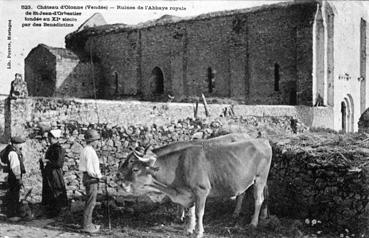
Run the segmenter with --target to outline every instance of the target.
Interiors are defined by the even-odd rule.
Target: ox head
[[[155,167],[156,155],[147,147],[143,153],[139,152],[134,149],[132,151],[123,162],[119,166],[117,176],[117,183],[122,186],[125,191],[136,194],[142,194],[147,192],[152,191],[148,185],[152,184],[152,175],[160,168]]]

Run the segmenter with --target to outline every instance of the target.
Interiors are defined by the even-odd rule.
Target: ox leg
[[[258,223],[259,216],[261,207],[264,199],[264,193],[263,195],[265,185],[265,181],[264,183],[263,180],[264,179],[256,178],[254,185],[254,190],[255,208],[254,213],[252,219],[251,224],[253,227],[257,227]]]
[[[196,199],[196,213],[198,228],[198,232],[196,238],[202,238],[203,236],[204,231],[203,222],[203,218],[205,207],[206,199],[208,192],[200,194],[197,194]]]
[[[189,219],[187,227],[187,232],[188,234],[192,234],[194,232],[196,224],[195,206],[196,205],[191,206],[193,207],[190,207],[188,214],[189,214]],[[184,207],[183,210],[184,212]]]
[[[236,201],[236,206],[232,216],[234,218],[238,218],[240,214],[242,206],[242,204],[245,194],[245,192],[243,192],[243,193],[237,196]]]
[[[266,219],[269,218],[269,214],[268,205],[269,196],[268,185],[266,184],[264,188],[264,200],[261,210],[260,218],[262,219]]]
[[[260,218],[263,219],[267,219],[269,217],[269,213],[267,212],[269,212],[267,206],[266,206],[262,208],[261,211]]]
[[[184,222],[185,214],[185,208],[181,205],[179,205],[177,206],[179,219],[180,222]]]

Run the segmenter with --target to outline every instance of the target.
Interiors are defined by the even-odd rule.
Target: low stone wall
[[[231,132],[246,132],[255,137],[259,131],[264,131],[264,128],[273,127],[273,132],[278,133],[293,134],[295,129],[301,131],[306,129],[303,125],[298,123],[296,128],[291,127],[291,117],[264,117],[262,118],[250,116],[241,119],[237,118],[218,118],[218,120],[210,120],[202,119],[194,120],[190,118],[177,120],[164,125],[159,126],[155,124],[147,125],[141,125],[133,124],[126,126],[111,126],[107,124],[93,124],[76,121],[62,122],[57,122],[48,128],[58,128],[62,130],[63,134],[60,139],[60,143],[66,151],[66,156],[64,170],[69,197],[80,196],[84,190],[78,170],[79,156],[82,149],[85,144],[84,135],[87,129],[94,128],[98,130],[102,136],[101,147],[98,152],[102,165],[107,166],[104,173],[108,173],[113,178],[117,170],[118,163],[127,156],[130,151],[129,147],[144,147],[149,144],[156,147],[168,144],[177,141],[189,141],[194,134],[201,132],[207,138]],[[31,126],[36,122],[28,122],[24,130],[28,136],[24,152],[26,160],[26,166],[28,171],[25,184],[34,187],[34,191],[31,200],[40,201],[41,183],[41,177],[38,165],[38,160],[44,156],[47,148],[47,143],[42,131],[39,127]],[[109,191],[113,194],[119,193],[118,188],[114,182],[110,180],[110,186]]]
[[[114,178],[118,164],[129,152],[129,147],[145,146],[150,143],[155,147],[177,141],[188,141],[196,132],[203,132],[206,137],[212,137],[229,132],[244,131],[255,137],[261,131],[263,136],[273,138],[277,135],[291,136],[307,129],[296,116],[284,116],[283,112],[297,113],[299,109],[307,114],[319,110],[323,116],[330,108],[321,108],[305,109],[297,107],[234,106],[235,116],[224,116],[223,111],[226,105],[210,105],[211,117],[194,120],[192,105],[188,104],[95,101],[89,100],[36,99],[18,100],[11,105],[12,110],[11,125],[13,134],[25,134],[27,138],[25,150],[27,173],[25,180],[25,186],[34,188],[30,201],[39,202],[41,198],[41,177],[38,165],[38,159],[44,156],[47,146],[42,128],[59,128],[64,132],[60,141],[67,153],[64,168],[69,199],[80,198],[84,191],[78,170],[79,154],[84,145],[84,133],[89,128],[95,128],[102,134],[101,148],[98,152],[104,172]],[[271,212],[276,215],[300,218],[314,218],[336,227],[358,227],[359,222],[366,219],[366,208],[368,201],[368,169],[355,163],[355,150],[346,148],[320,153],[321,145],[318,143],[308,149],[304,147],[304,138],[300,137],[301,145],[298,149],[291,146],[289,141],[272,139],[274,153],[272,166],[268,183],[270,184],[270,204]],[[114,181],[110,181],[108,190],[111,195],[124,195]],[[277,116],[266,116],[266,112]]]
[[[86,123],[104,123],[113,126],[113,125],[126,126],[134,124],[147,125],[151,124],[162,125],[181,119],[194,116],[194,105],[187,103],[158,103],[134,101],[118,101],[96,100],[72,99],[34,98],[29,99],[20,99],[12,101],[11,108],[12,115],[11,124],[11,130],[13,135],[22,134],[24,133],[23,127],[28,123],[31,127],[36,125],[41,122],[49,122],[53,124],[59,122],[76,121]],[[233,110],[237,117],[255,116],[259,117],[268,116],[288,116],[296,119],[309,127],[322,127],[333,128],[333,110],[329,107],[286,106],[279,105],[275,106],[267,105],[234,105]],[[230,105],[218,104],[209,104],[210,119],[214,119],[222,115],[225,108]],[[198,115],[201,119],[205,117],[203,106],[199,104],[199,110]]]
[[[325,226],[332,227],[342,231],[346,228],[357,232],[366,229],[369,216],[369,209],[368,205],[369,197],[369,167],[368,163],[369,151],[367,143],[361,143],[362,140],[369,139],[362,135],[354,135],[348,143],[342,143],[343,135],[335,135],[333,139],[321,141],[317,137],[315,142],[306,140],[304,144],[304,136],[299,137],[300,140],[299,145],[292,145],[291,140],[281,141],[273,144],[273,161],[269,179],[270,187],[270,202],[271,210],[277,215],[305,219],[314,219],[322,221]]]

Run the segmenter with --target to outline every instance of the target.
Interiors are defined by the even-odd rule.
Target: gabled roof
[[[35,48],[33,48],[27,56],[26,58],[27,58],[36,50],[40,48],[43,48],[47,50],[52,54],[56,56],[59,56],[63,58],[78,59],[80,58],[70,50],[68,49],[56,47],[52,47],[41,43],[42,44],[38,44]]]

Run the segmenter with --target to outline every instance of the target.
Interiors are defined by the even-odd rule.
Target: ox
[[[197,237],[202,237],[204,232],[203,223],[203,219],[205,204],[207,197],[228,197],[241,194],[247,190],[249,186],[254,185],[255,210],[250,224],[255,227],[257,226],[261,207],[264,199],[263,191],[266,184],[271,162],[272,154],[272,149],[267,139],[251,139],[245,141],[222,144],[218,144],[206,150],[200,145],[193,145],[159,157],[150,151],[146,153],[144,158],[140,158],[136,153],[131,153],[127,159],[120,167],[118,173],[122,180],[122,185],[125,190],[137,194],[142,194],[152,191],[159,191],[164,193],[174,202],[189,208],[190,218],[187,229],[187,233],[193,233],[196,227],[196,216],[198,230]]]
[[[224,135],[205,140],[200,140],[186,141],[176,142],[157,148],[153,149],[152,151],[156,156],[160,157],[173,152],[179,150],[186,148],[193,145],[202,145],[205,149],[213,146],[217,144],[220,144],[245,140],[252,138],[246,133],[232,133]],[[237,196],[236,205],[233,215],[234,218],[238,217],[240,213],[242,207],[242,203],[245,193],[243,193]],[[184,209],[180,209],[180,220],[183,221],[184,217]],[[267,212],[266,207],[262,212],[266,214]]]

